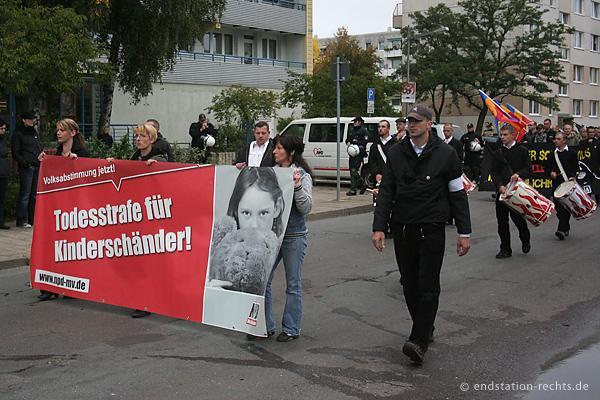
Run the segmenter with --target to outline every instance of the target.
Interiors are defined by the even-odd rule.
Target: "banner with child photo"
[[[264,305],[264,289],[287,224],[293,191],[292,171],[282,168],[250,168],[239,171],[235,167],[166,163],[147,164],[139,161],[106,160],[47,156],[42,162],[39,179],[30,268],[31,287],[82,299],[131,308],[265,336]]]

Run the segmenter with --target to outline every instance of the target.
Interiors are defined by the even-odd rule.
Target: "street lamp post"
[[[413,37],[412,33],[412,29],[407,25],[407,85],[410,81],[410,70],[411,48],[411,38]],[[437,33],[444,32],[448,32],[449,28],[445,26],[441,26],[432,31],[426,32],[419,34],[413,36],[416,38],[426,37]]]

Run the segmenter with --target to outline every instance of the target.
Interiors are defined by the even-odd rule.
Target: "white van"
[[[301,138],[305,144],[304,157],[313,170],[315,178],[333,178],[337,176],[336,140],[337,130],[337,118],[314,118],[310,119],[300,119],[292,121],[280,134],[285,135],[291,135]],[[348,156],[345,143],[347,136],[353,125],[351,117],[340,117],[340,174],[343,179],[349,179]],[[395,121],[398,117],[364,117],[364,126],[370,134],[370,141],[378,137],[377,131],[378,123],[382,120],[389,120],[391,134],[395,134]],[[442,125],[433,125],[435,130],[439,136],[444,139]],[[366,157],[361,175],[366,178],[368,174],[367,159]],[[459,126],[454,126],[454,133],[462,135],[462,131]],[[370,147],[370,143],[367,148],[367,153]]]

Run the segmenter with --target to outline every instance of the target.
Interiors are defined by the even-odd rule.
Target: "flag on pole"
[[[520,142],[524,136],[526,131],[526,125],[517,116],[490,97],[483,91],[479,90],[480,95],[484,103],[488,109],[496,119],[497,121],[512,125],[515,129],[516,133],[516,137],[515,138],[517,142]]]

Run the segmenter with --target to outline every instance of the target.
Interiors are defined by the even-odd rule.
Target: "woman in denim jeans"
[[[299,338],[302,312],[302,298],[301,275],[307,243],[307,236],[306,217],[312,208],[312,171],[302,156],[304,145],[300,139],[292,136],[280,136],[276,138],[273,154],[278,167],[293,167],[294,195],[288,222],[281,248],[269,277],[265,295],[265,308],[268,337],[274,335],[276,326],[272,313],[272,280],[278,264],[282,259],[284,264],[286,279],[286,301],[282,321],[282,331],[276,339],[280,342],[287,342]]]

